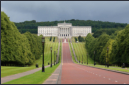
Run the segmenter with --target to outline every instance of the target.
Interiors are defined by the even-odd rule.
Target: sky
[[[36,20],[36,22],[47,21],[53,21],[58,20],[56,21],[65,20],[69,20],[73,19],[84,20],[106,21],[120,23],[128,23],[129,25],[129,1],[1,1],[1,11],[3,11],[7,14],[11,21],[16,22],[22,22],[27,21]]]

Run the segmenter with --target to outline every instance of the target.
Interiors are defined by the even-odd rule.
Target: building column
[[[65,27],[64,29],[64,38],[65,36]]]
[[[64,38],[65,36],[65,27],[64,29]]]
[[[70,35],[70,27],[69,29],[69,37]]]
[[[68,29],[68,36],[69,34],[69,27]]]
[[[66,33],[67,35],[67,27],[66,29]],[[67,37],[68,36],[66,36],[66,37]]]
[[[67,33],[67,27],[66,29],[66,35]]]
[[[60,35],[61,35],[61,27],[60,29]],[[61,36],[60,36],[60,37],[61,37]]]
[[[62,29],[62,33],[63,35],[63,27]],[[62,37],[63,37],[64,36],[62,36]]]
[[[64,29],[64,38],[65,36],[65,27]]]
[[[68,36],[68,27],[67,29],[67,38]]]
[[[66,27],[65,29],[65,38],[66,36]]]
[[[69,27],[68,29],[68,36],[69,34]]]
[[[63,38],[64,36],[64,27],[63,29]]]
[[[69,35],[70,37],[70,31],[68,31]],[[70,29],[70,28],[69,27],[69,29]]]
[[[69,34],[69,27],[68,29],[68,36]]]
[[[62,29],[62,33],[63,35],[63,27]],[[63,37],[64,36],[62,36],[62,37]]]
[[[66,29],[66,35],[67,33],[67,27]]]

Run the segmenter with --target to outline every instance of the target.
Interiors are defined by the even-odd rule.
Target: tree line
[[[107,22],[100,21],[86,20],[78,20],[73,19],[69,20],[65,20],[66,23],[72,23],[73,26],[92,26],[92,31],[93,33],[97,31],[99,29],[103,29],[108,28],[106,29],[117,28],[123,28],[128,24],[126,23],[119,23],[111,22],[105,21]],[[50,21],[42,22],[36,22],[36,20],[31,20],[33,21],[27,21],[16,23],[15,21],[14,23],[18,29],[20,33],[25,33],[27,31],[31,32],[29,33],[33,33],[37,34],[37,30],[38,26],[57,26],[58,23],[62,23],[65,21],[61,20],[63,21],[54,21],[48,22]]]
[[[1,12],[1,65],[6,66],[21,66],[30,65],[34,63],[35,61],[36,60],[40,58],[42,53],[42,43],[41,43],[43,35],[42,37],[42,35],[38,36],[34,34],[29,33],[31,32],[26,32],[23,34],[21,34],[13,22],[10,21],[8,16],[3,12]]]
[[[113,36],[114,32],[116,34],[115,32],[117,32],[123,29],[125,29],[120,27],[118,28],[114,28],[110,29],[106,28],[102,29],[98,29],[98,30],[94,32],[93,36],[96,38],[97,38],[102,34],[105,32],[107,34]]]
[[[94,59],[95,56],[95,61],[96,61],[101,64],[104,64],[108,62],[110,66],[111,65],[116,65],[121,66],[124,62],[125,64],[125,66],[129,66],[129,24],[124,28],[126,29],[119,30],[118,32],[118,30],[112,34],[111,35],[105,34],[107,33],[102,33],[101,35],[96,38],[92,35],[90,33],[86,36],[85,41],[86,39],[85,43],[86,49],[87,49],[89,54],[92,59]],[[95,50],[95,55],[94,53]]]

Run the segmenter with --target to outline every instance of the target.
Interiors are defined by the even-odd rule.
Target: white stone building
[[[81,35],[79,36],[87,36],[88,33],[92,33],[92,29],[91,26],[72,26],[72,24],[71,23],[67,23],[63,22],[65,23],[58,23],[58,26],[38,26],[38,36],[42,34],[44,36],[55,36],[59,38],[69,38],[77,36]]]

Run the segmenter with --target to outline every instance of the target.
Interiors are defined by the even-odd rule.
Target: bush
[[[84,42],[84,38],[80,36],[78,36],[79,43],[80,42]]]
[[[55,42],[55,36],[53,39],[53,42]]]
[[[50,42],[52,39],[52,35],[50,38]]]

